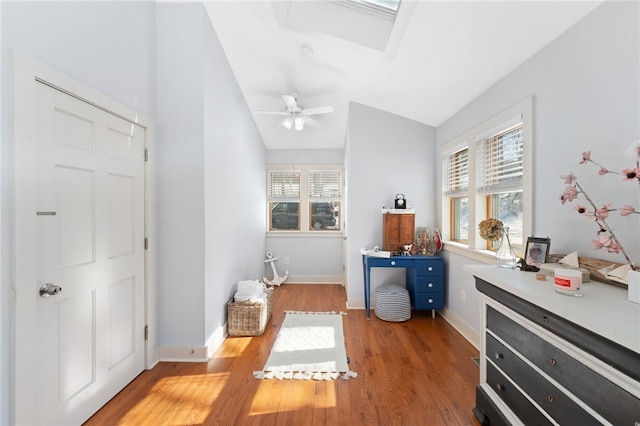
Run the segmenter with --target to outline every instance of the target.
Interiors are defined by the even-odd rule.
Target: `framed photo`
[[[533,265],[539,268],[542,263],[546,263],[548,258],[550,246],[550,239],[548,238],[528,237],[526,245],[525,256],[525,262],[529,265]]]

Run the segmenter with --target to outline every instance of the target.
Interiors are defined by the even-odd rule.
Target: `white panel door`
[[[105,111],[41,83],[36,83],[36,191],[37,227],[36,231],[37,287],[50,283],[61,288],[61,292],[45,297],[36,294],[37,339],[41,353],[28,370],[30,377],[18,377],[32,384],[32,394],[38,408],[36,420],[39,424],[81,424],[144,369],[144,129]]]

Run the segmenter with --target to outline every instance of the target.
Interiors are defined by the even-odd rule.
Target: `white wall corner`
[[[228,322],[226,322],[216,330],[207,341],[206,345],[207,351],[207,359],[211,358],[213,355],[220,347],[228,335],[227,330],[227,326]]]
[[[207,362],[222,344],[227,336],[227,322],[226,322],[216,330],[207,341],[204,346],[163,346],[158,348],[157,353],[157,357],[159,361],[168,362]]]

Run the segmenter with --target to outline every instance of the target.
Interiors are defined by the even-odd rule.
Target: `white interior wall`
[[[258,279],[262,277],[265,242],[264,233],[266,222],[262,207],[266,202],[265,148],[252,116],[207,14],[204,18],[204,157],[206,166],[204,175],[205,227],[205,339],[219,342],[225,331],[223,327],[226,321],[226,303],[235,291],[239,280]],[[211,346],[218,346],[212,341]]]
[[[590,244],[597,230],[594,224],[573,211],[576,202],[562,206],[558,198],[564,187],[559,175],[575,172],[591,197],[600,205],[610,201],[616,205],[627,204],[640,205],[640,195],[636,184],[631,188],[617,176],[598,176],[597,167],[578,165],[583,151],[590,150],[601,164],[621,170],[634,164],[622,154],[632,142],[640,139],[640,26],[640,4],[636,2],[606,2],[436,129],[438,143],[442,144],[528,96],[534,96],[534,168],[533,229],[536,236],[550,236],[552,253],[567,253],[577,250],[581,256],[607,259],[624,263],[622,256],[593,251]],[[479,330],[479,301],[472,276],[462,272],[462,265],[476,263],[469,258],[449,253],[447,257],[449,275],[447,283],[447,308],[444,313],[453,324],[458,323],[461,329]],[[612,213],[609,223],[616,228],[628,252],[636,262],[640,262],[640,222],[637,217],[622,217]],[[462,291],[466,294],[466,302],[462,302]]]
[[[157,5],[158,95],[158,220],[158,283],[159,351],[171,358],[189,359],[192,349],[209,345],[208,351],[216,348],[224,336],[226,316],[225,304],[234,293],[238,280],[259,278],[263,268],[265,219],[258,208],[265,204],[265,149],[203,4],[162,3]]]
[[[266,153],[266,161],[267,165],[295,164],[303,164],[342,165],[344,157],[344,149],[268,149]]]
[[[364,292],[361,247],[382,246],[382,206],[392,206],[396,193],[404,193],[416,210],[415,225],[432,228],[436,226],[436,190],[435,128],[357,103],[349,103],[348,162],[348,192],[347,211],[350,219],[346,243],[347,249],[346,257],[348,276],[348,308],[364,307]],[[372,271],[371,294],[378,285],[391,282],[404,284],[404,269],[394,269],[377,268]]]
[[[203,37],[203,9],[201,4],[178,4],[162,3],[157,5],[157,92],[158,104],[157,113],[158,129],[156,133],[157,214],[158,280],[158,343],[159,347],[176,346],[202,346],[204,337],[205,225],[204,182],[205,164],[204,158]]]
[[[290,274],[288,282],[295,283],[343,283],[343,233],[320,233],[288,236],[282,233],[272,234],[266,233],[266,249],[279,258],[275,264],[277,272],[281,276],[288,270]],[[269,149],[266,156],[267,168],[271,165],[307,165],[314,164],[342,166],[344,154],[343,149]],[[273,273],[270,266],[265,265],[264,277],[273,278]],[[262,214],[267,221],[268,212],[263,209]],[[288,264],[284,264],[286,259],[290,260]]]
[[[275,236],[267,236],[266,250],[270,251],[278,259],[275,264],[277,272],[281,277],[287,270],[289,274],[288,283],[343,283],[342,267],[343,261],[342,253],[343,233],[335,233],[316,236],[305,233],[304,235],[292,236],[279,235]],[[270,266],[264,265],[263,275],[269,279],[273,278],[273,273]]]

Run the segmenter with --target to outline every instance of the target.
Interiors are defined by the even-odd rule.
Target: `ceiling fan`
[[[304,126],[308,125],[314,128],[318,128],[321,127],[321,123],[309,116],[328,113],[334,112],[334,106],[325,106],[305,109],[297,103],[298,93],[293,93],[290,95],[282,95],[282,98],[286,106],[286,111],[255,111],[253,112],[264,114],[281,115],[286,116],[278,126],[281,126],[288,130],[293,128],[297,131],[303,130]]]

